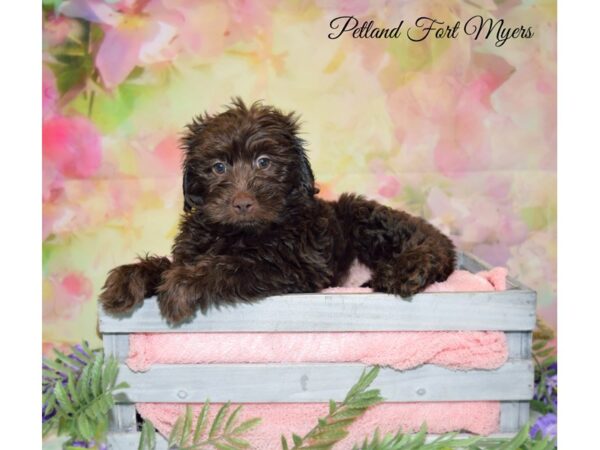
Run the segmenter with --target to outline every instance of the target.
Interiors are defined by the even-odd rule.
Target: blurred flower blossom
[[[535,438],[539,433],[543,437],[550,437],[555,438],[557,435],[557,415],[553,413],[549,413],[540,417],[539,417],[531,428],[530,433],[530,437]]]
[[[90,299],[92,294],[92,283],[86,276],[78,272],[70,272],[63,275],[50,275],[45,277],[43,284],[43,316],[44,320],[68,320],[73,318],[79,311],[82,304]]]
[[[43,155],[43,201],[49,200],[59,192],[62,188],[64,178],[86,178],[92,176],[100,166],[102,156],[101,137],[95,126],[88,119],[81,117],[72,117],[54,116],[44,121],[42,131]]]
[[[106,88],[112,88],[122,83],[136,66],[173,59],[174,55],[169,46],[175,37],[182,18],[178,13],[165,9],[160,0],[123,0],[109,4],[100,0],[66,0],[59,8],[59,12],[67,16],[79,18],[100,24],[104,32],[104,37],[97,53],[95,63]]]

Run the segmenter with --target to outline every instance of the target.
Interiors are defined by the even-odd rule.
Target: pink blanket
[[[247,363],[286,362],[356,362],[389,366],[403,371],[424,364],[434,364],[455,369],[492,369],[501,366],[507,360],[507,349],[504,332],[439,332],[362,332],[340,333],[197,333],[139,334],[130,336],[130,351],[127,363],[132,370],[143,371],[156,364]],[[452,402],[447,403],[386,403],[373,408],[352,426],[351,434],[343,441],[350,445],[378,427],[383,431],[395,431],[400,427],[406,430],[417,430],[424,421],[432,434],[455,430],[464,430],[479,434],[488,434],[498,430],[499,402]],[[291,430],[300,434],[309,430],[319,416],[326,414],[327,405],[316,403],[302,404],[248,404],[244,406],[245,417],[263,417],[263,424],[247,437],[259,449],[279,448],[280,435]],[[506,269],[496,268],[490,271],[474,274],[464,271],[455,271],[446,282],[433,284],[427,292],[478,291],[505,290]],[[168,434],[176,418],[183,410],[183,405],[146,403],[136,405],[141,415],[154,423],[162,434]],[[363,267],[355,266],[349,279],[344,286],[328,289],[328,292],[357,292],[357,288],[348,285],[360,286],[371,275]],[[360,288],[359,292],[370,292],[368,288]]]

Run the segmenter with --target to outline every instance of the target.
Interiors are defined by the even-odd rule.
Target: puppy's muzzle
[[[249,213],[254,209],[256,201],[251,195],[246,192],[241,192],[234,195],[232,199],[232,204],[233,208],[236,213],[241,215],[245,215]]]

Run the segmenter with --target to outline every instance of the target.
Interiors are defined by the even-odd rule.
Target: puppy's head
[[[316,193],[313,174],[303,147],[303,142],[297,135],[298,129],[297,118],[292,114],[284,114],[275,108],[255,103],[249,108],[238,98],[221,114],[197,116],[189,126],[183,140],[185,153],[183,182],[184,200],[184,209],[187,213],[196,207],[210,222],[243,227],[258,227],[281,220],[289,210],[302,201],[310,198]]]

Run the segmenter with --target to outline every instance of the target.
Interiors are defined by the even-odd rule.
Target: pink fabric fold
[[[356,443],[360,443],[378,427],[381,433],[396,433],[400,426],[406,432],[417,432],[425,421],[430,433],[437,434],[459,430],[476,434],[487,435],[497,431],[499,422],[500,406],[498,402],[475,402],[403,403],[384,403],[372,407],[351,426],[349,435],[334,447],[338,449],[350,449]],[[281,450],[280,438],[283,433],[289,441],[292,432],[303,436],[315,426],[318,418],[326,416],[328,412],[328,404],[310,403],[257,404],[257,403],[244,404],[240,416],[240,422],[256,417],[262,418],[262,423],[242,437],[251,443],[251,449],[270,450]],[[185,405],[180,404],[143,403],[136,406],[142,417],[151,421],[162,435],[168,436],[176,419],[185,411]],[[214,404],[210,406],[209,421],[212,419],[222,404]],[[194,416],[196,419],[202,405],[193,405]]]
[[[458,331],[414,332],[389,332],[297,333],[193,333],[142,334],[130,335],[130,351],[127,363],[132,370],[145,371],[155,364],[265,363],[336,362],[358,362],[363,364],[388,366],[398,370],[408,370],[424,364],[433,364],[459,370],[499,368],[506,361],[508,354],[505,335],[501,332]],[[351,427],[351,435],[344,441],[350,445],[378,427],[383,431],[395,432],[400,427],[406,430],[417,430],[425,421],[431,433],[463,430],[479,434],[488,434],[498,430],[500,403],[491,402],[399,403],[385,403],[373,408]],[[249,434],[247,439],[260,449],[279,448],[279,436],[292,430],[300,434],[309,430],[318,417],[326,414],[327,405],[318,403],[245,404],[245,417],[263,417],[262,426]],[[476,274],[457,270],[444,282],[429,286],[427,292],[456,292],[505,290],[507,269],[496,268],[489,271]],[[180,404],[159,404],[147,403],[136,405],[141,415],[154,423],[162,434],[168,435],[175,420],[185,407]],[[326,292],[371,292],[369,288],[357,288],[371,277],[367,268],[354,264],[349,280],[356,285],[331,288]]]
[[[334,333],[202,333],[136,334],[130,336],[130,351],[127,364],[134,371],[146,371],[154,364],[258,363],[343,362],[356,362],[365,364],[388,366],[401,371],[425,364],[434,364],[455,369],[491,369],[499,367],[507,360],[507,350],[505,336],[502,332],[471,332],[356,332]]]

